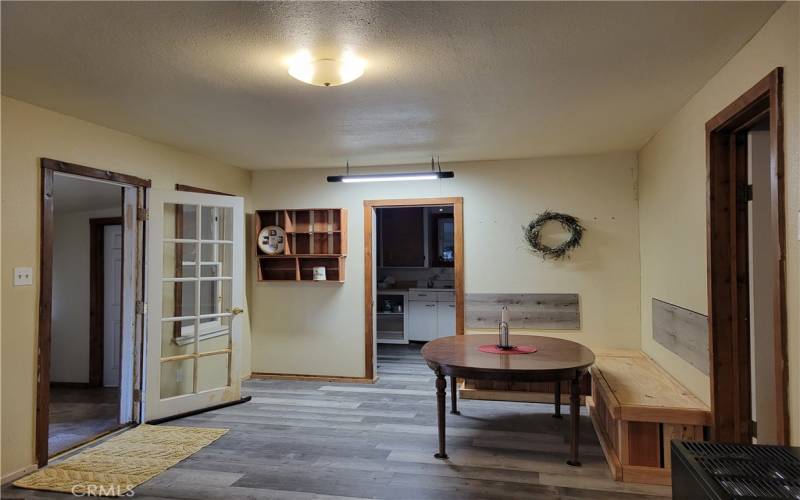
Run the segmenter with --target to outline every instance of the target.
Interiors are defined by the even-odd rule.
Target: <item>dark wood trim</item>
[[[454,270],[454,288],[456,299],[456,335],[464,335],[464,306],[465,302],[464,281],[463,197],[443,197],[439,198],[368,200],[363,201],[364,211],[364,248],[365,330],[365,379],[371,380],[375,379],[374,366],[374,354],[375,344],[373,324],[373,299],[374,287],[373,264],[375,257],[372,250],[373,232],[373,224],[375,208],[391,207],[435,206],[453,205],[455,255]]]
[[[39,299],[37,375],[37,398],[35,444],[36,459],[39,467],[44,467],[48,460],[49,398],[50,380],[52,294],[53,233],[54,221],[54,210],[53,195],[54,173],[53,169],[43,168],[41,172],[41,185],[42,193],[40,209],[41,213],[40,232]]]
[[[776,251],[775,259],[777,263],[773,299],[775,309],[774,340],[778,442],[785,445],[789,443],[788,378],[786,343],[785,244],[784,162],[783,146],[782,68],[777,68],[706,123],[707,155],[707,223],[709,339],[712,419],[711,436],[716,441],[744,443],[751,442],[750,359],[748,252],[747,187],[747,153],[746,132],[768,113],[770,124],[770,161],[771,193],[774,200],[771,215]]]
[[[89,378],[89,386],[100,388],[103,384],[104,356],[104,290],[105,286],[104,277],[104,230],[106,226],[118,225],[122,226],[122,217],[90,218],[90,337]]]
[[[778,202],[771,207],[771,223],[777,238],[776,244],[777,252],[775,258],[777,262],[775,279],[776,287],[773,291],[774,327],[776,334],[774,341],[775,376],[776,384],[778,424],[777,430],[778,442],[787,445],[791,442],[789,404],[789,383],[787,313],[786,288],[786,236],[784,154],[783,68],[778,68],[772,73],[769,108],[770,112],[770,159],[771,197]]]
[[[235,195],[227,193],[197,187],[181,184],[175,184],[175,191],[192,192],[197,193],[218,195],[229,196],[235,196]]]
[[[139,188],[139,203],[143,205],[143,189],[150,187],[151,181],[132,176],[93,168],[46,158],[40,158],[41,172],[40,229],[38,326],[37,335],[37,385],[34,446],[37,465],[43,467],[48,464],[49,454],[48,441],[49,429],[50,375],[52,324],[52,279],[53,257],[54,215],[54,201],[53,197],[54,177],[56,172],[108,181]]]
[[[42,168],[57,172],[70,174],[135,186],[139,186],[148,188],[151,187],[151,181],[134,176],[85,166],[56,160],[48,158],[41,158],[41,164]]]

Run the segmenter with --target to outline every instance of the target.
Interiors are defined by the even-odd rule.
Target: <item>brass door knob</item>
[[[245,310],[239,307],[234,307],[231,311],[231,312],[233,315],[237,315],[243,313],[244,311]]]

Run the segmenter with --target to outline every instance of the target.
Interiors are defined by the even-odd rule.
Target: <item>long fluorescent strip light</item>
[[[409,181],[422,180],[434,180],[454,177],[454,171],[436,171],[434,172],[420,172],[398,173],[376,174],[345,175],[331,176],[326,177],[328,182],[358,183],[369,182]]]

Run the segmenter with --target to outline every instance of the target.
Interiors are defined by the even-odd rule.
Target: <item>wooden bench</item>
[[[675,380],[647,356],[638,351],[616,351],[597,356],[595,365],[590,369],[592,384],[591,397],[586,397],[586,404],[613,477],[619,481],[670,485],[671,481],[670,444],[672,439],[704,440],[704,427],[710,425],[711,415],[709,408]]]

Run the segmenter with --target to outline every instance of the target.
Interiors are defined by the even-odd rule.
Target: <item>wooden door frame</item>
[[[102,388],[104,379],[104,337],[105,327],[104,323],[105,277],[104,247],[105,241],[105,231],[106,226],[122,225],[122,217],[107,217],[103,218],[93,218],[89,220],[90,226],[90,327],[89,386]]]
[[[41,170],[40,233],[39,292],[37,345],[38,349],[37,362],[37,385],[35,427],[35,453],[38,466],[43,468],[48,462],[49,457],[48,442],[49,433],[50,373],[52,325],[52,280],[53,258],[54,216],[54,174],[59,173],[112,182],[121,186],[137,188],[138,192],[137,208],[144,209],[144,189],[151,187],[151,181],[128,175],[42,157],[40,163]],[[141,298],[141,278],[137,278],[136,296]],[[135,336],[141,338],[141,321],[137,321]],[[125,226],[137,227],[137,220],[125,221]],[[140,246],[143,233],[139,228],[138,238]],[[143,252],[138,252],[138,257],[143,257]]]
[[[770,189],[774,202],[771,208],[771,225],[774,236],[776,271],[773,293],[775,338],[773,344],[775,359],[777,434],[779,443],[786,445],[789,441],[787,334],[786,325],[784,162],[783,137],[782,68],[777,68],[706,123],[707,176],[707,231],[709,340],[712,429],[712,439],[716,441],[746,443],[751,441],[750,333],[749,328],[749,314],[747,188],[747,146],[740,138],[758,121],[769,116],[770,174]]]
[[[449,205],[453,205],[455,254],[454,258],[454,285],[456,304],[456,335],[464,335],[464,305],[465,301],[464,276],[463,197],[441,197],[435,198],[366,200],[362,203],[364,207],[364,258],[365,318],[365,378],[369,380],[375,380],[374,360],[375,334],[373,327],[373,305],[374,285],[373,265],[375,257],[373,254],[373,222],[376,208],[405,207],[423,207]]]

